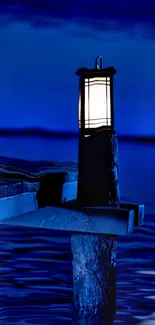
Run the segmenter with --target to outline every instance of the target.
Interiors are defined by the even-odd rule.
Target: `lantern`
[[[112,67],[102,69],[102,56],[97,56],[95,63],[95,69],[80,68],[76,73],[80,78],[79,97],[79,127],[81,134],[85,135],[91,135],[94,131],[103,129],[108,130],[114,130],[114,119],[113,96],[113,76],[117,71]]]

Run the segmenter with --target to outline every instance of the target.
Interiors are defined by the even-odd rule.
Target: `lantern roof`
[[[108,68],[100,69],[97,68],[93,69],[83,68],[79,68],[75,74],[79,76],[101,76],[110,77],[116,73],[117,72],[115,68],[113,67],[106,67]]]

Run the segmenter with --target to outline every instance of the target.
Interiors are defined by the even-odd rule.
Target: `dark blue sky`
[[[73,73],[81,66],[92,68],[97,55],[103,55],[103,66],[114,66],[118,71],[115,77],[115,111],[116,129],[121,134],[128,134],[155,135],[155,52],[155,0],[142,1],[136,0],[115,1],[109,0],[106,5],[104,0],[86,1],[30,0],[0,0],[0,111],[1,115],[0,122],[0,128],[27,127],[41,127],[53,130],[77,130],[78,90],[78,77]]]

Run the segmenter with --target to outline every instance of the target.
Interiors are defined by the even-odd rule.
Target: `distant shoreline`
[[[76,137],[74,138],[78,137],[78,132],[66,131],[55,131],[43,129],[31,128],[26,128],[24,129],[0,129],[0,135],[9,135],[7,136],[14,135],[12,136],[26,135],[30,136],[34,135],[50,137]]]
[[[78,136],[78,131],[55,131],[38,128],[27,128],[23,129],[0,129],[0,136],[17,136],[21,135],[30,136],[40,136],[47,137],[66,138],[77,138]],[[118,138],[122,141],[129,141],[148,142],[155,142],[155,136],[151,137],[151,136],[129,135],[122,135],[118,134]]]

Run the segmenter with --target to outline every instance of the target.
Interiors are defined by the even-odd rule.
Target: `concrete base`
[[[116,260],[116,243],[117,237],[108,235],[82,234],[72,234],[71,239],[71,243],[73,258],[73,324],[76,325],[108,325],[112,324],[114,318],[116,307],[116,278],[115,274]]]

